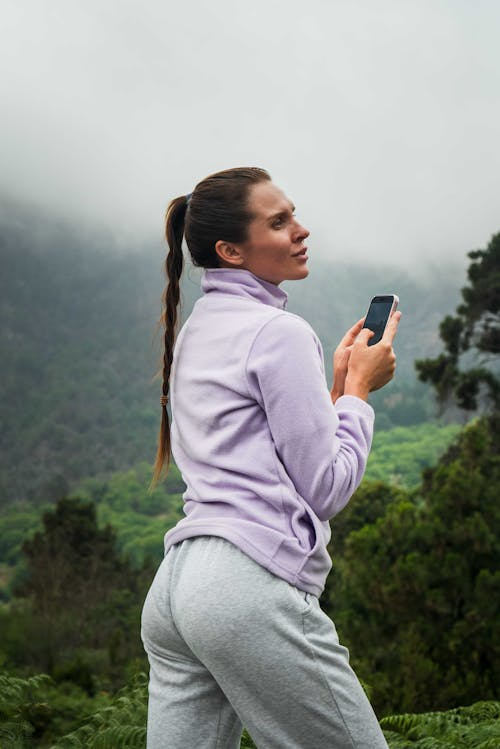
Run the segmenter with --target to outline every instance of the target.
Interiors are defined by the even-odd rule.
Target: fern
[[[0,726],[0,747],[12,749],[24,749],[26,743],[30,738],[33,732],[33,727],[26,721],[18,720],[20,721],[4,721]]]
[[[43,675],[37,675],[25,678],[12,676],[5,672],[0,672],[0,747],[9,747],[9,749],[23,749],[35,731],[29,719],[31,713],[47,706],[37,700],[40,691],[51,681],[50,677]]]
[[[25,678],[12,676],[4,672],[0,672],[0,714],[4,714],[16,709],[23,703],[29,700],[33,701],[36,694],[42,688],[52,681],[45,673]]]
[[[146,744],[147,702],[147,676],[142,673],[136,676],[130,685],[120,691],[111,705],[92,715],[81,727],[58,740],[50,749],[118,749],[144,749]],[[255,745],[245,730],[241,742],[241,749],[255,749]]]
[[[447,711],[397,715],[384,718],[381,724],[391,749],[500,749],[500,702],[487,701]],[[130,684],[119,692],[108,707],[103,708],[91,716],[76,730],[57,740],[52,749],[143,749],[146,745],[147,701],[147,676],[143,673],[137,675]],[[45,674],[22,679],[0,672],[0,748],[23,749],[31,743],[33,728],[29,721],[31,709],[40,709],[44,704],[36,701],[40,690],[52,682]],[[245,730],[241,739],[241,749],[255,749],[255,745]]]
[[[244,730],[243,733],[241,740],[240,749],[256,749],[255,745],[246,730]]]
[[[144,749],[146,744],[147,700],[147,676],[141,673],[134,678],[131,684],[120,691],[113,701],[111,705],[92,715],[83,726],[61,738],[53,745],[52,749],[114,749],[118,747],[125,749]]]
[[[391,749],[500,749],[500,702],[477,702],[469,707],[461,707],[444,712],[433,712],[418,714],[407,714],[391,716],[382,719],[381,724]]]

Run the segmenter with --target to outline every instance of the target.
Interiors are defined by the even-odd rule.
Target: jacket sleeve
[[[285,313],[273,318],[260,330],[253,342],[246,364],[246,375],[250,394],[264,408],[277,455],[298,492],[321,520],[329,520],[345,506],[362,479],[372,441],[374,416],[373,408],[355,396],[342,396],[333,405],[325,375],[321,343],[308,323],[296,315]]]

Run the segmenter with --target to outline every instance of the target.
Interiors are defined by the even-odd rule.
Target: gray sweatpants
[[[339,644],[334,624],[320,608],[317,597],[300,590],[266,570],[225,539],[213,536],[201,536],[188,539],[170,548],[160,567],[147,596],[142,614],[142,636],[150,664],[147,749],[238,749],[244,724],[259,749],[386,749],[387,745],[369,702],[348,662],[348,650]]]

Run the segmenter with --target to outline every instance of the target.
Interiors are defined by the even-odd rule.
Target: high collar
[[[258,277],[249,271],[241,269],[216,268],[203,270],[201,281],[201,288],[204,293],[217,292],[253,299],[259,302],[281,309],[286,309],[288,297],[287,293],[274,284]]]

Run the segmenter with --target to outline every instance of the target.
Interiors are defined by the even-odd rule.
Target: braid
[[[175,331],[177,320],[177,311],[180,295],[180,279],[183,268],[183,255],[181,246],[182,238],[182,230],[179,237],[177,235],[171,245],[171,249],[166,258],[165,265],[166,272],[169,282],[164,297],[164,313],[163,318],[165,329],[164,342],[165,340],[165,350],[163,360],[163,385],[162,392],[164,396],[168,396],[169,390],[169,378],[173,355],[173,347],[175,336]]]
[[[169,396],[169,383],[173,357],[180,291],[179,285],[183,267],[182,239],[184,235],[194,266],[205,268],[220,268],[219,258],[215,249],[218,240],[240,243],[246,240],[249,222],[253,219],[248,208],[249,191],[254,184],[272,179],[266,170],[254,167],[237,167],[212,174],[197,184],[192,194],[174,199],[168,206],[166,217],[166,237],[169,249],[165,264],[168,281],[163,297],[163,311],[159,326],[164,326],[164,351],[161,369],[162,373],[162,395],[160,400],[162,412],[157,454],[150,489],[154,488],[164,469],[167,473],[171,456],[170,422],[167,407]]]
[[[169,205],[166,217],[166,237],[170,249],[166,257],[165,266],[168,282],[163,296],[164,310],[160,322],[164,327],[164,348],[162,378],[162,396],[161,400],[162,412],[157,452],[153,476],[150,489],[154,488],[163,470],[168,471],[171,455],[170,422],[167,407],[169,395],[169,382],[172,363],[180,294],[180,279],[183,268],[183,260],[182,241],[184,230],[184,222],[188,199],[184,196],[174,199]]]

